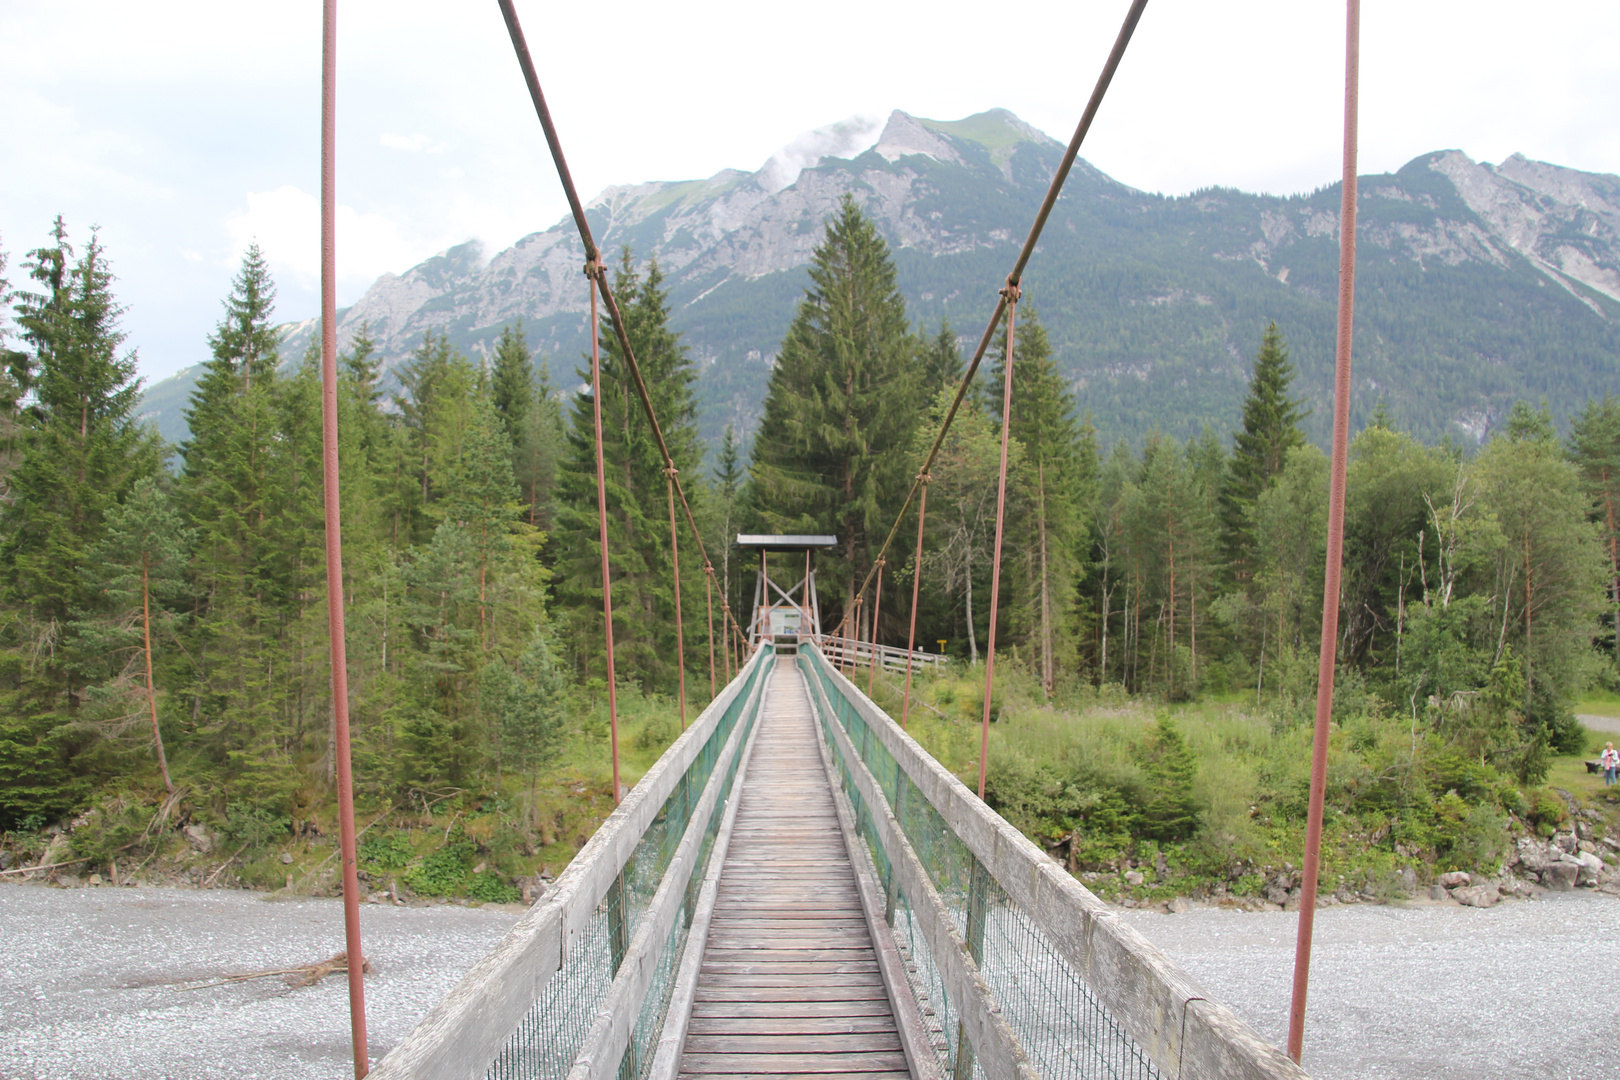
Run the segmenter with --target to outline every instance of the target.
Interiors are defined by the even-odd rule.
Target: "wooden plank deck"
[[[796,663],[780,662],[773,671],[723,870],[679,1072],[683,1078],[811,1077],[815,1080],[900,1080],[910,1075],[821,761],[806,688]]]

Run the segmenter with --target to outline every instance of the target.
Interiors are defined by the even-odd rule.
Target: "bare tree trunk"
[[[1531,541],[1527,530],[1524,542],[1524,566],[1525,572],[1524,593],[1525,597],[1524,612],[1525,637],[1524,654],[1525,690],[1528,700],[1533,691],[1532,668],[1532,616],[1533,588],[1531,568]]]
[[[1605,506],[1610,537],[1609,542],[1611,561],[1611,596],[1615,606],[1615,648],[1616,666],[1620,669],[1620,534],[1616,534],[1616,521],[1613,500],[1608,497],[1608,474],[1606,469],[1603,474],[1605,496]]]
[[[1167,524],[1167,532],[1169,571],[1168,633],[1167,644],[1167,682],[1168,694],[1173,697],[1174,693],[1174,653],[1175,631],[1176,577],[1173,515]]]
[[[970,666],[976,666],[978,662],[978,653],[973,612],[973,595],[971,549],[970,544],[966,549],[964,557],[965,563],[964,577],[966,590],[966,607],[967,631],[970,649]]]
[[[1042,686],[1045,697],[1050,700],[1054,687],[1054,674],[1052,656],[1053,647],[1049,588],[1047,523],[1044,498],[1044,464],[1038,466],[1040,587],[1041,653]]]
[[[149,596],[149,557],[143,553],[142,560],[143,627],[147,691],[155,748],[163,781],[167,792],[172,795],[175,789],[170,776],[160,732],[153,675]]]

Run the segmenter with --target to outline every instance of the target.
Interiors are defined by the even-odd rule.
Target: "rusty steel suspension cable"
[[[497,0],[507,27],[517,58],[585,250],[587,265],[600,264],[600,250],[596,244],[570,171],[512,0]],[[596,277],[596,288],[605,307],[637,395],[647,418],[665,469],[676,469],[632,347],[616,300],[603,272]],[[712,564],[678,475],[673,482],[691,532],[704,561]],[[730,609],[728,599],[721,594],[722,611],[739,634],[740,626]]]
[[[335,759],[353,1067],[357,1080],[370,1072],[364,996],[364,964],[358,907],[357,844],[354,810],[341,539],[341,504],[337,416],[335,224],[336,0],[324,0],[323,11],[321,154],[321,300],[323,497]]]
[[[1289,1023],[1287,1054],[1298,1064],[1301,1059],[1315,908],[1319,881],[1321,842],[1340,605],[1352,363],[1352,340],[1356,243],[1359,50],[1359,0],[1347,0],[1338,314],[1334,406],[1334,431],[1330,478],[1328,531],[1310,791]]]
[[[978,780],[978,797],[983,800],[986,786],[989,728],[993,696],[999,605],[999,592],[1004,532],[1012,401],[1016,307],[1021,293],[1017,285],[1010,283],[1004,288],[1003,299],[1007,312],[1006,343],[996,521],[987,641],[985,681]]]
[[[621,795],[616,697],[616,681],[609,553],[601,407],[601,372],[597,309],[597,292],[605,275],[605,269],[597,259],[586,266],[586,272],[591,284],[590,310],[592,355],[592,390],[600,552],[609,710],[612,781],[615,806],[621,802]]]
[[[675,513],[674,493],[677,470],[671,466],[665,469],[667,485],[672,564],[673,594],[677,642],[678,698],[679,706],[680,730],[684,733],[686,726],[686,682],[683,620],[680,585],[680,568],[678,538],[678,527]]]
[[[1133,1],[1078,124],[1013,268],[1004,284],[1017,288],[1051,212],[1058,198],[1139,21],[1148,0]],[[1003,290],[933,443],[919,471],[919,477],[929,472],[961,405],[1007,307],[1007,295]],[[876,557],[881,559],[888,551],[921,484],[918,479],[912,485]],[[856,595],[863,594],[875,575],[875,563]]]
[[[920,486],[917,545],[913,569],[913,584],[909,622],[905,683],[902,705],[901,728],[906,730],[913,671],[913,654],[915,647],[916,621],[920,585],[921,565],[928,487],[931,477],[924,472],[917,477]]]
[[[871,663],[869,667],[868,696],[873,692],[873,685],[879,660],[877,637],[881,604],[881,592],[884,564],[884,560],[880,558],[877,567],[878,571],[874,591],[874,603],[871,626]]]
[[[710,696],[711,702],[716,695],[714,641],[712,599],[714,573],[712,565],[706,564],[704,568],[705,576],[708,665],[710,688]]]

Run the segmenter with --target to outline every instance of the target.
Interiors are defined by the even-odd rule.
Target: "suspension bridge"
[[[370,1075],[389,1080],[646,1080],[796,1076],[869,1080],[1208,1078],[1285,1080],[1307,1074],[1197,984],[926,753],[812,641],[802,637],[791,647],[761,642],[734,679],[635,787],[547,893],[508,935]]]
[[[836,546],[832,536],[738,536],[761,559],[752,610],[746,625],[719,594],[721,629],[717,662],[714,570],[667,445],[572,177],[512,0],[497,0],[585,251],[589,289],[600,562],[615,810],[538,904],[373,1071],[367,1047],[348,730],[336,429],[335,180],[336,0],[325,0],[322,106],[323,426],[334,712],[355,1075],[401,1080],[649,1080],[802,1076],[826,1080],[1298,1079],[1320,849],[1342,542],[1354,276],[1359,0],[1347,0],[1344,162],[1334,432],[1317,716],[1287,1054],[1267,1042],[984,803],[1008,471],[1008,425],[1002,425],[977,794],[937,762],[905,731],[914,671],[940,659],[915,649],[919,573],[913,573],[909,638],[904,650],[876,642],[886,558],[915,505],[920,560],[931,469],[999,325],[1007,321],[1001,417],[1011,416],[1015,326],[1021,279],[1148,1],[1134,0],[927,456],[834,631],[822,628],[813,554]],[[704,570],[710,705],[687,726],[685,667],[679,664],[682,735],[628,793],[619,780],[612,575],[603,466],[599,328],[610,326],[663,463],[667,492],[677,656],[686,656],[678,546],[683,522]],[[868,697],[877,669],[905,670],[898,723]],[[774,581],[770,555],[790,573]],[[867,693],[849,678],[866,669]]]

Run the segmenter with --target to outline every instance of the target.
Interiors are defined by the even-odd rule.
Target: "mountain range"
[[[759,415],[771,362],[808,280],[806,268],[829,213],[850,192],[892,246],[901,286],[918,327],[932,334],[944,318],[969,349],[979,336],[1062,154],[1063,145],[1004,110],[996,109],[948,123],[893,112],[880,131],[836,124],[751,173],[726,169],[706,179],[610,187],[589,202],[586,214],[604,251],[657,259],[667,281],[673,322],[697,367],[701,434],[713,443],[727,422],[746,435]],[[1382,402],[1396,425],[1426,440],[1482,440],[1519,397],[1546,401],[1561,422],[1594,395],[1620,386],[1620,178],[1513,157],[1495,166],[1447,149],[1418,157],[1396,172],[1360,177],[1353,426]],[[1338,183],[1288,198],[1215,187],[1176,197],[1142,192],[1117,181],[1079,160],[1023,279],[1027,295],[1048,330],[1058,364],[1104,441],[1139,440],[1153,429],[1188,439],[1210,424],[1223,435],[1235,424],[1254,353],[1267,321],[1277,321],[1299,371],[1295,390],[1314,410],[1306,430],[1325,445],[1330,429],[1340,195]],[[475,357],[489,352],[504,323],[519,318],[558,387],[575,388],[587,336],[583,251],[569,218],[490,256],[472,241],[378,280],[340,316],[340,345],[368,325],[388,368],[402,361],[432,329]],[[197,375],[194,368],[150,388],[144,410],[170,439],[183,436],[183,408]],[[315,326],[311,320],[281,327],[284,361],[300,357]]]

